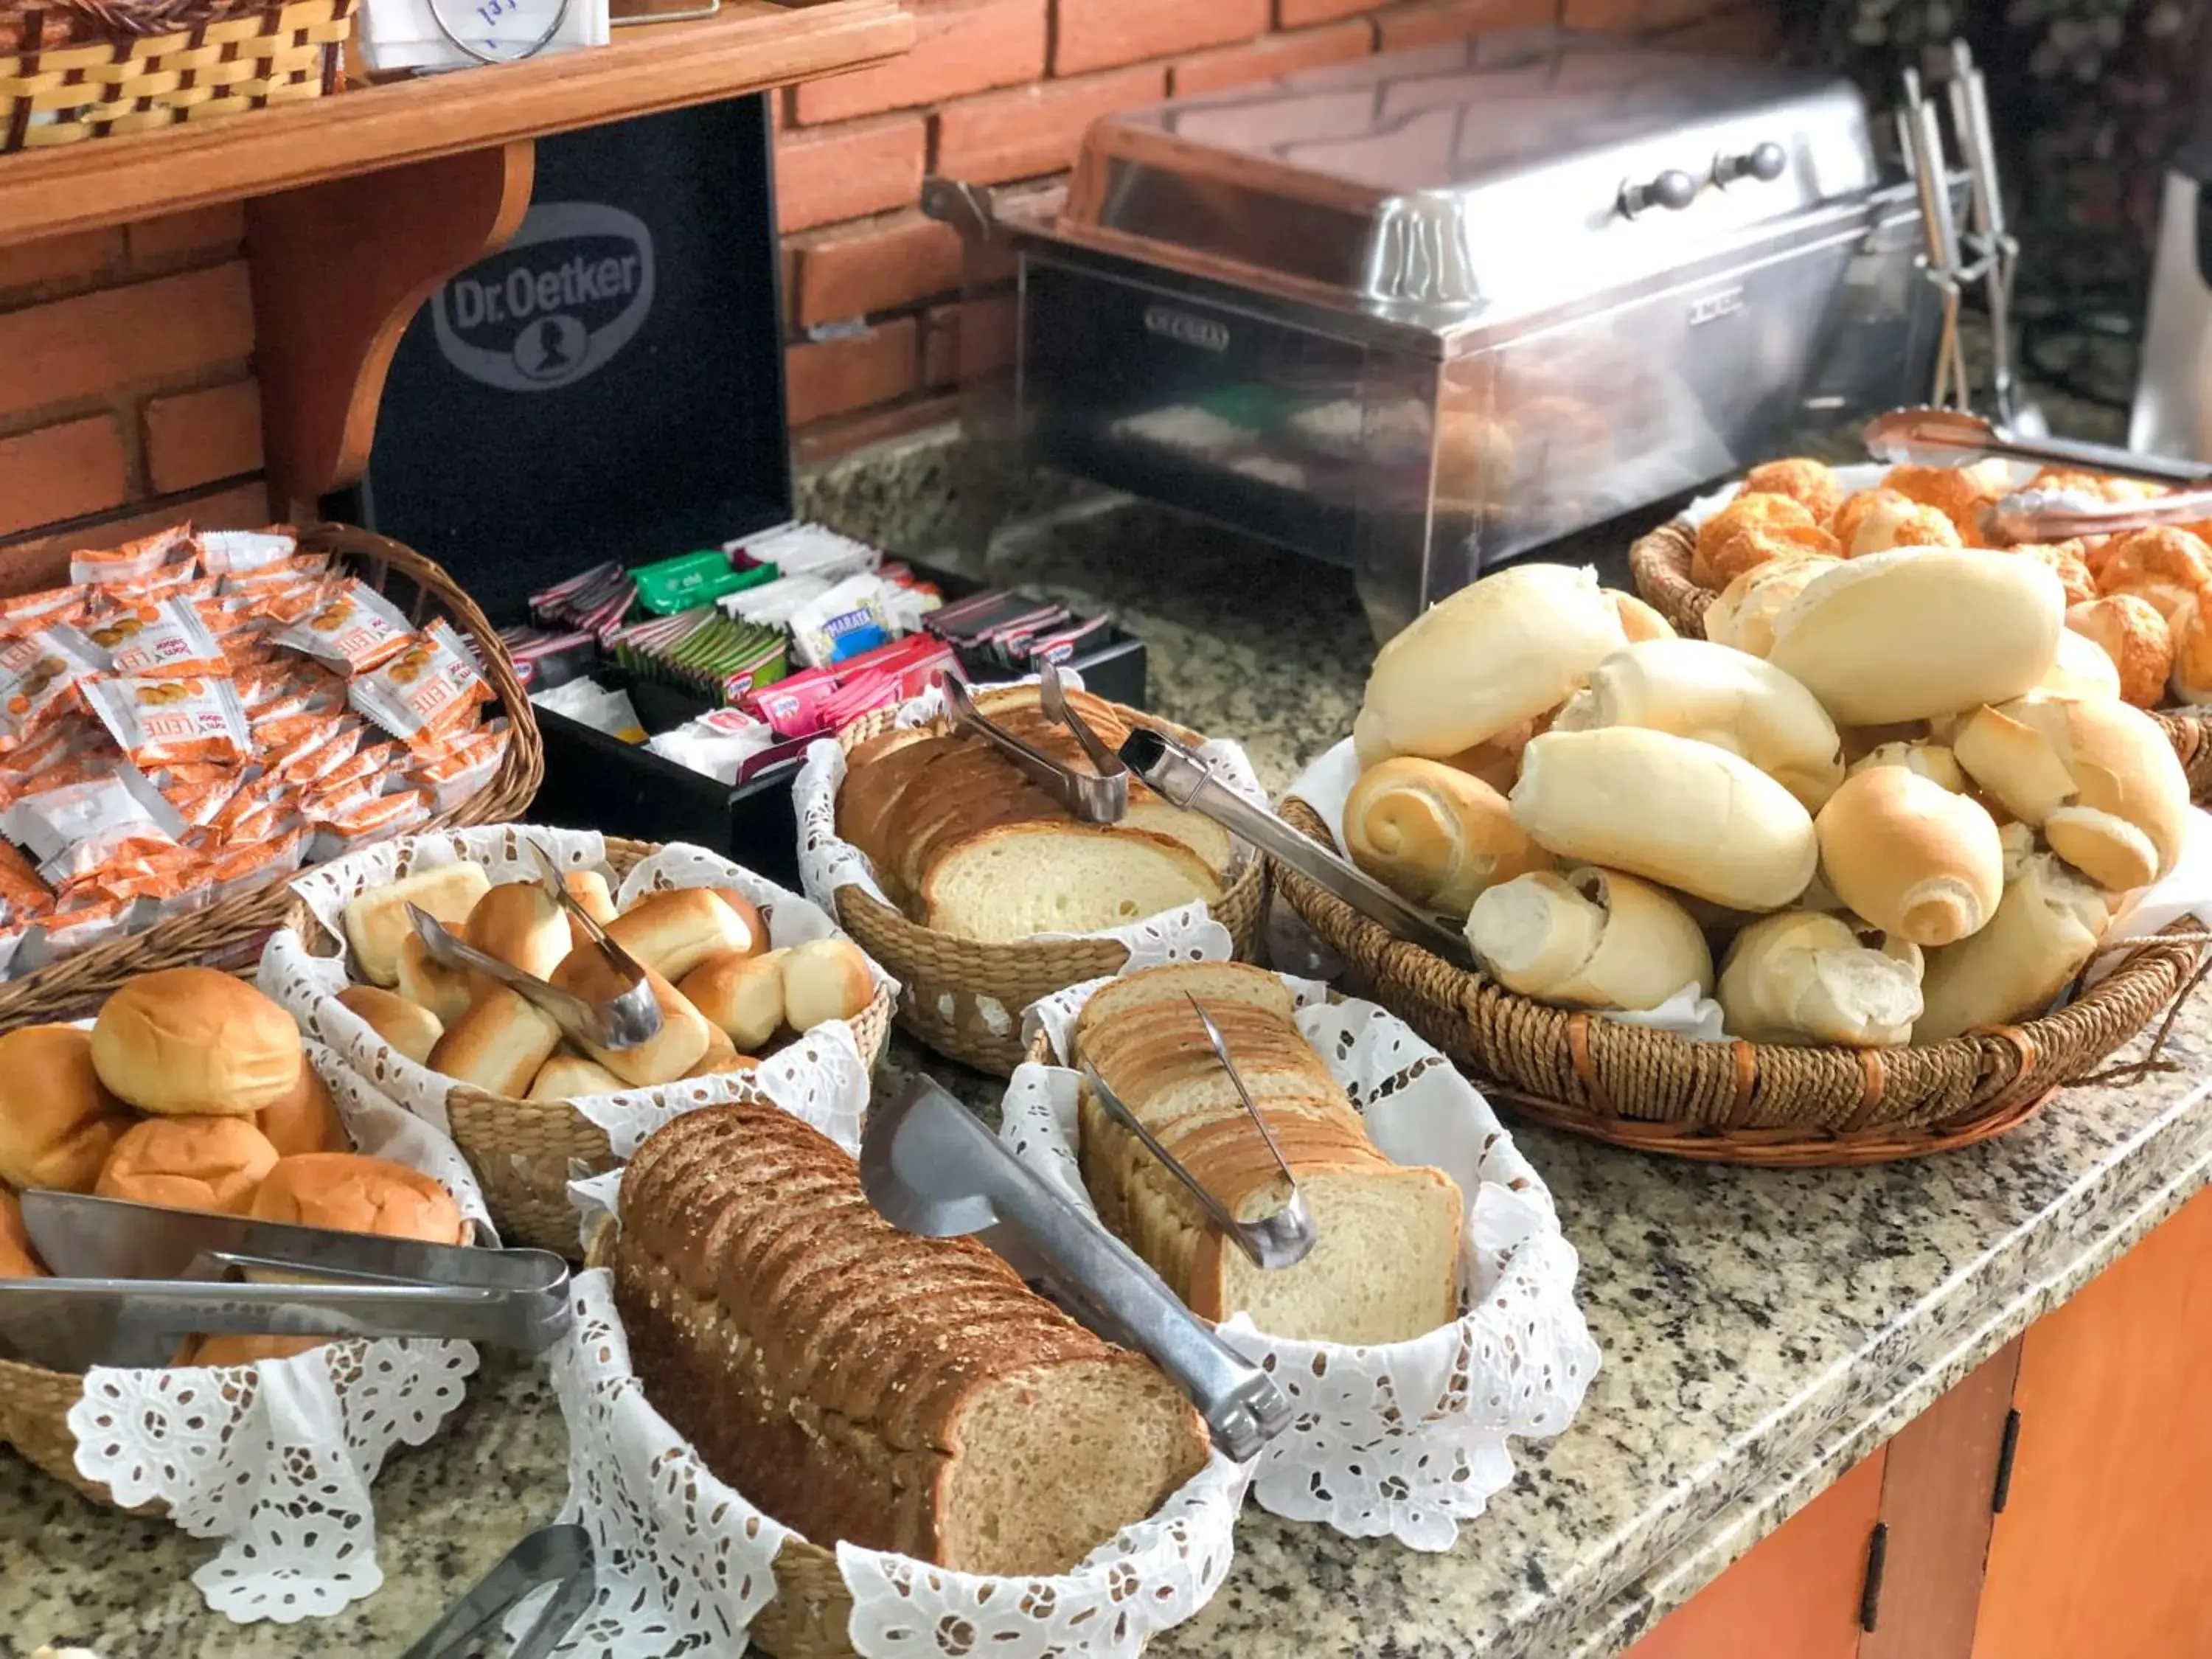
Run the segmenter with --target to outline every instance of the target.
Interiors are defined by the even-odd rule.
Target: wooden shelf
[[[236,198],[252,198],[817,77],[895,57],[912,46],[915,25],[894,0],[832,0],[800,7],[767,0],[727,0],[714,20],[618,28],[610,46],[364,88],[312,102],[179,130],[106,138],[0,156],[0,243],[26,241]]]

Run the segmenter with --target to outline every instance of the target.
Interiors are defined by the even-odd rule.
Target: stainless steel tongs
[[[556,1523],[526,1534],[486,1576],[460,1598],[400,1659],[464,1659],[478,1652],[510,1612],[543,1586],[554,1585],[554,1593],[507,1655],[507,1659],[546,1659],[592,1601],[597,1583],[590,1533],[581,1525]]]
[[[2087,441],[2023,434],[1969,410],[1921,406],[1894,410],[1873,417],[1863,429],[1862,439],[1871,459],[1892,465],[1965,465],[1983,459],[2012,459],[2044,465],[2137,477],[2171,485],[2212,483],[2212,466]]]
[[[1057,666],[1046,663],[1040,678],[1040,707],[1048,718],[1069,729],[1095,770],[1087,774],[1061,764],[982,714],[957,677],[940,672],[938,680],[956,727],[976,735],[997,747],[1021,770],[1083,821],[1103,824],[1117,823],[1127,815],[1129,777],[1121,759],[1101,740],[1067,700]]]
[[[567,1263],[547,1251],[446,1246],[38,1189],[20,1194],[24,1224],[33,1248],[55,1277],[0,1279],[0,1351],[58,1370],[81,1371],[92,1365],[156,1366],[170,1364],[185,1336],[246,1333],[319,1337],[423,1337],[484,1341],[535,1352],[551,1345],[572,1323]]]

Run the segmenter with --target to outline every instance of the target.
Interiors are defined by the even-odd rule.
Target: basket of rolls
[[[1030,1289],[1006,1262],[971,1238],[924,1238],[884,1222],[863,1194],[851,1139],[833,1139],[766,1103],[746,1100],[692,1113],[659,1129],[623,1170],[578,1184],[592,1238],[568,1339],[554,1351],[553,1383],[571,1435],[569,1514],[590,1531],[599,1567],[592,1613],[615,1656],[760,1650],[782,1659],[989,1653],[1003,1659],[1133,1659],[1151,1636],[1192,1617],[1222,1583],[1249,1473],[1215,1450],[1186,1396],[1149,1358],[1103,1340]]]
[[[897,708],[880,710],[811,747],[795,787],[803,885],[901,984],[898,1019],[936,1053],[1002,1078],[1021,1060],[1020,1010],[1065,986],[1158,961],[1252,955],[1264,904],[1264,861],[1209,818],[1171,805],[1132,780],[1127,817],[1112,826],[1083,823],[988,741],[954,731],[935,687]],[[979,710],[1060,765],[1089,772],[1073,734],[1042,714],[1035,679],[975,690]],[[1069,702],[1109,747],[1118,747],[1133,723],[1150,723],[1200,749],[1223,779],[1260,799],[1261,792],[1240,746],[1213,741],[1076,690]]]
[[[1478,1092],[1400,1020],[1373,1003],[1328,997],[1321,986],[1234,963],[1166,965],[1067,989],[1030,1010],[1029,1057],[1006,1095],[1000,1135],[1007,1147],[1128,1243],[1227,1344],[1268,1372],[1290,1395],[1295,1419],[1256,1458],[1255,1493],[1273,1514],[1442,1550],[1514,1475],[1509,1437],[1557,1435],[1571,1422],[1599,1359],[1574,1294],[1577,1265],[1545,1186]],[[1261,1271],[1229,1240],[1161,1164],[1101,1107],[1077,1065],[1088,1066],[1234,1217],[1272,1215],[1287,1197],[1281,1178],[1191,1003],[1214,1022],[1304,1201],[1316,1235],[1311,1252],[1293,1265]]]
[[[2182,853],[2205,829],[2173,749],[2149,714],[2069,674],[2062,580],[2040,562],[1984,550],[1909,547],[1829,563],[1778,617],[1764,656],[1704,640],[1627,638],[1592,573],[1549,564],[1509,567],[1436,605],[1378,653],[1353,734],[1292,786],[1283,815],[1413,901],[1463,926],[1478,969],[1471,973],[1388,933],[1290,871],[1275,872],[1285,897],[1364,988],[1504,1098],[1542,1121],[1626,1145],[1694,1157],[1784,1164],[1876,1161],[1958,1147],[2002,1132],[2139,1033],[2192,983],[2203,951],[2201,864]]]
[[[446,1244],[488,1241],[484,1206],[465,1164],[448,1141],[370,1088],[326,1047],[304,1040],[288,1012],[240,979],[210,969],[187,966],[143,975],[112,994],[90,1023],[20,1026],[0,1037],[0,1273],[42,1276],[15,1194],[37,1188]],[[0,1358],[0,1437],[41,1469],[96,1500],[147,1514],[169,1514],[197,1535],[221,1537],[223,1551],[196,1576],[216,1607],[244,1619],[327,1612],[376,1588],[368,1482],[394,1444],[423,1443],[459,1402],[476,1354],[465,1342],[222,1335],[187,1339],[165,1370],[95,1367],[80,1375]]]
[[[1753,467],[1741,483],[1700,499],[1633,544],[1630,565],[1638,590],[1685,637],[1706,638],[1765,656],[1781,612],[1830,562],[1909,546],[1990,548],[1983,513],[2011,491],[2031,488],[2118,504],[2166,493],[2148,482],[2051,468],[2034,474],[1994,460],[1966,467],[1850,465],[1832,468],[1813,459],[1792,458]],[[2212,525],[2155,527],[2061,542],[2013,544],[2000,550],[2046,567],[2061,580],[2070,640],[2062,641],[2062,658],[2076,678],[2151,714],[2182,761],[2196,800],[2212,799]]]
[[[369,1082],[452,1137],[477,1174],[494,1220],[509,1241],[576,1255],[579,1237],[566,1186],[574,1175],[609,1169],[673,1115],[732,1098],[763,1097],[823,1127],[858,1126],[890,1020],[895,986],[814,904],[701,848],[628,842],[586,832],[507,825],[404,839],[326,866],[298,881],[287,921],[264,951],[258,983]],[[635,1049],[583,1051],[519,993],[433,963],[408,924],[407,906],[420,907],[483,951],[592,1000],[605,995],[598,955],[541,884],[532,846],[552,857],[570,891],[645,969],[662,1014],[659,1032]]]

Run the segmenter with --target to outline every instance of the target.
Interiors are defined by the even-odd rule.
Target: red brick
[[[947,105],[936,117],[935,167],[940,173],[969,182],[994,183],[1054,173],[1068,166],[1085,131],[1097,117],[1119,110],[1159,100],[1165,94],[1165,71],[1159,64],[1145,66],[979,96]]]
[[[1376,0],[1276,0],[1276,27],[1284,29],[1292,29],[1367,12],[1375,9]]]
[[[1436,3],[1399,7],[1376,15],[1379,51],[1387,52],[1462,40],[1493,30],[1543,25],[1553,21],[1553,0],[1439,0]]]
[[[912,210],[796,235],[787,244],[794,263],[795,321],[799,328],[896,309],[962,286],[963,265],[962,239],[952,228]]]
[[[112,289],[0,313],[0,417],[107,393],[118,387],[200,372],[246,359],[252,349],[253,328],[246,265],[234,261],[210,270]]]
[[[0,292],[40,289],[71,283],[86,283],[102,275],[112,263],[116,237],[113,231],[105,229],[71,234],[0,247]]]
[[[125,453],[115,420],[101,416],[27,432],[0,441],[0,535],[12,534],[118,507],[130,495]]]
[[[1014,362],[1018,313],[1016,295],[1008,293],[939,307],[927,313],[924,342],[923,384],[932,388],[948,386],[986,377],[1011,365]]]
[[[1781,46],[1780,19],[1774,12],[1760,7],[1727,14],[1668,33],[1666,38],[1669,46],[1710,52],[1722,55],[1755,58],[1770,57]]]
[[[143,415],[149,489],[155,494],[172,493],[260,471],[263,460],[260,404],[256,382],[249,379],[225,386],[149,400]]]
[[[1036,80],[1044,75],[1047,42],[1046,0],[939,0],[915,10],[916,43],[905,56],[879,65],[803,84],[793,89],[796,120],[807,124],[832,121],[937,102],[967,94]]]
[[[924,398],[822,422],[796,432],[793,440],[794,459],[801,467],[816,466],[870,446],[908,435],[923,428],[957,420],[961,411],[961,398],[950,393]]]
[[[234,252],[245,239],[245,215],[242,203],[231,202],[133,223],[126,232],[132,265],[142,268],[187,257]]]
[[[908,115],[825,129],[785,132],[777,147],[775,172],[779,229],[786,233],[910,205],[919,198],[927,131],[921,117]]]
[[[1364,19],[1279,35],[1259,41],[1204,52],[1172,66],[1170,79],[1170,94],[1178,98],[1282,76],[1295,71],[1365,56],[1373,50],[1373,29]]]
[[[137,509],[72,523],[68,528],[0,544],[0,594],[18,594],[67,582],[69,554],[81,548],[113,546],[185,520],[204,529],[248,528],[267,524],[271,517],[266,487],[258,480],[180,500],[173,500],[154,510]]]
[[[916,319],[908,316],[848,337],[793,345],[786,352],[787,419],[793,427],[889,401],[916,389],[918,368]]]
[[[1058,0],[1052,69],[1058,76],[1187,52],[1200,47],[1251,39],[1266,32],[1270,24],[1271,0]]]

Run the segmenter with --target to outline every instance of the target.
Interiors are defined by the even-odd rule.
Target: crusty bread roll
[[[2112,898],[2047,852],[2028,857],[2009,884],[1991,923],[1966,940],[1930,953],[1923,988],[1924,1011],[1912,1034],[1916,1043],[1940,1041],[1981,1026],[2008,1024],[2041,1011],[2089,958],[2112,920]]]
[[[403,940],[412,933],[406,907],[411,902],[451,928],[459,930],[491,884],[483,867],[466,861],[417,871],[387,886],[368,890],[349,902],[343,915],[346,935],[361,972],[372,982],[388,987],[397,983],[398,954]]]
[[[493,986],[478,997],[457,1020],[448,1024],[427,1060],[429,1069],[496,1096],[510,1098],[520,1097],[561,1041],[561,1030],[550,1018],[509,988]]]
[[[23,1278],[46,1276],[46,1270],[33,1251],[15,1192],[0,1185],[0,1278]]]
[[[2212,548],[2191,532],[2180,526],[2161,526],[2117,534],[2100,551],[2096,568],[2097,588],[2101,594],[2131,593],[2148,601],[2171,623],[2181,605],[2212,588]]]
[[[1535,846],[1515,821],[1504,796],[1486,782],[1442,763],[1418,757],[1396,757],[1363,772],[1347,799],[1343,818],[1347,852],[1358,867],[1413,902],[1460,920],[1486,886],[1552,864],[1552,856]]]
[[[585,912],[603,927],[614,920],[618,912],[605,876],[596,870],[572,870],[563,874],[563,884]],[[591,936],[580,922],[571,916],[568,918],[572,948],[590,942]]]
[[[312,1063],[302,1066],[298,1086],[286,1101],[264,1109],[255,1119],[256,1125],[281,1156],[349,1150],[351,1143],[326,1085]]]
[[[423,1008],[437,1018],[442,1028],[450,1028],[465,1014],[476,996],[473,977],[467,969],[445,967],[431,957],[424,943],[411,933],[400,946],[398,960],[398,992],[403,998]]]
[[[716,958],[695,969],[678,987],[685,997],[742,1052],[757,1053],[785,1023],[783,962],[786,953],[778,950],[757,957],[735,954]]]
[[[1824,571],[1842,566],[1840,559],[1814,556],[1794,560],[1771,562],[1756,567],[1733,580],[1714,599],[1703,617],[1706,638],[1714,643],[1732,647],[1763,659],[1771,653],[1775,619]]]
[[[1961,539],[1951,520],[1939,509],[1901,496],[1895,500],[1876,502],[1857,517],[1850,539],[1843,544],[1845,556],[1854,558],[1900,548],[1961,546]]]
[[[1691,580],[1698,586],[1717,592],[1753,567],[1778,559],[1819,554],[1834,556],[1840,550],[1823,527],[1824,521],[1797,500],[1784,495],[1743,489],[1698,526],[1690,568]]]
[[[556,1053],[544,1064],[532,1082],[525,1098],[532,1102],[560,1103],[584,1097],[619,1092],[628,1087],[623,1080],[590,1058],[569,1053]]]
[[[2212,620],[2202,599],[2192,598],[2176,609],[2170,628],[2173,662],[2168,680],[2174,700],[2193,707],[2212,704]]]
[[[1559,856],[1628,872],[1734,909],[1758,912],[1787,906],[1805,890],[1818,861],[1812,817],[1790,792],[1741,758],[1721,748],[1668,733],[1629,726],[1591,732],[1548,732],[1528,744],[1510,801],[1515,817],[1537,843]]]
[[[857,945],[845,939],[828,938],[801,944],[779,954],[786,1024],[802,1033],[830,1019],[854,1019],[870,1005],[874,994],[873,979],[866,959]]]
[[[209,968],[182,967],[142,975],[112,994],[100,1008],[91,1036],[91,1059],[107,1090],[138,1109],[160,1115],[252,1115],[290,1097],[306,1062],[300,1033],[286,1010],[241,980]]]
[[[1660,731],[1717,745],[1746,759],[1789,790],[1810,811],[1816,811],[1843,780],[1844,769],[1838,730],[1816,698],[1796,681],[1754,656],[1704,641],[1674,639],[1627,647],[1595,665],[1586,687],[1569,699],[1552,724],[1554,732],[1590,731],[1624,725]]]
[[[457,1204],[443,1186],[426,1173],[391,1160],[346,1152],[330,1152],[282,1158],[268,1171],[253,1196],[249,1213],[257,1220],[365,1233],[455,1246],[465,1242],[465,1222]]]
[[[1599,660],[1626,642],[1617,612],[1591,571],[1561,565],[1534,563],[1508,567],[1446,597],[1383,646],[1376,659],[1352,734],[1363,769],[1393,755],[1450,757],[1559,705]]]
[[[757,1057],[738,1052],[727,1035],[710,1024],[710,1046],[700,1061],[685,1075],[688,1079],[757,1069],[761,1063]]]
[[[514,881],[491,887],[471,910],[462,936],[471,946],[537,978],[547,979],[573,947],[569,919],[556,900],[537,881]],[[476,975],[477,993],[494,982],[486,976]]]
[[[716,957],[752,951],[753,931],[713,889],[681,887],[650,894],[639,900],[607,927],[608,935],[645,966],[672,980],[680,979],[702,963]]]
[[[350,986],[338,994],[337,1000],[377,1032],[388,1044],[417,1064],[425,1064],[444,1031],[443,1024],[433,1012],[398,994],[372,986]]]
[[[1741,488],[1743,495],[1773,494],[1789,496],[1805,507],[1814,520],[1825,526],[1833,518],[1844,501],[1844,493],[1840,481],[1829,465],[1812,458],[1790,456],[1754,465],[1746,473]]]
[[[681,1078],[698,1062],[708,1048],[708,1023],[661,973],[647,966],[644,973],[662,1014],[659,1030],[643,1044],[617,1050],[584,1044],[588,1055],[632,1087],[653,1086]],[[555,986],[590,1000],[603,1000],[623,990],[596,945],[571,952],[551,977]]]
[[[1881,743],[1852,762],[1848,770],[1852,776],[1882,766],[1900,767],[1954,792],[1963,793],[1969,788],[1969,781],[1948,746],[1925,739],[1906,739]]]
[[[2189,781],[2170,743],[2153,717],[2118,700],[2059,700],[2039,694],[1975,711],[1953,744],[1960,763],[1977,782],[2015,817],[2040,831],[2052,850],[2106,890],[2119,892],[2146,885],[2171,872],[2181,854],[2189,811]]]
[[[1607,589],[1607,596],[1613,607],[1626,640],[1632,644],[1645,641],[1677,637],[1674,628],[1656,610],[1636,596],[1619,590]]]
[[[1996,824],[1979,805],[1906,767],[1884,765],[1849,778],[1815,819],[1824,878],[1846,907],[1877,928],[1923,947],[1941,946],[1972,934],[1991,920],[2002,895],[2003,854]]]
[[[2063,624],[2063,595],[2057,577],[2040,566],[1997,553],[1966,549],[1914,549],[1869,555],[1822,573],[1777,618],[1770,662],[1806,684],[1839,724],[1863,726],[1930,718],[2022,695],[2039,683],[2052,664]]]
[[[165,1207],[236,1214],[246,1214],[257,1188],[278,1159],[276,1150],[252,1121],[235,1116],[184,1116],[143,1119],[119,1138],[94,1189],[97,1195]]]
[[[1829,523],[1829,527],[1842,547],[1848,549],[1855,538],[1858,526],[1868,514],[1881,507],[1911,503],[1912,498],[1898,490],[1877,487],[1856,492],[1846,497],[1839,505]]]
[[[1752,1042],[1878,1047],[1905,1042],[1921,1014],[1923,958],[1917,946],[1875,935],[1879,943],[1869,943],[1841,916],[1809,910],[1794,909],[1758,920],[1736,935],[1721,967],[1717,993],[1729,1035]]]
[[[2068,629],[2094,643],[2113,663],[2119,683],[2118,696],[2138,708],[2154,708],[2164,700],[2176,665],[2172,626],[2151,602],[2134,594],[2118,593],[2070,607],[2067,614]]]
[[[82,1193],[91,1190],[116,1143],[132,1122],[132,1114],[101,1084],[92,1060],[89,1033],[67,1025],[36,1024],[0,1035],[0,1182],[17,1188],[42,1188]]]
[[[2028,559],[2051,569],[2059,579],[2068,607],[2094,600],[2097,596],[2095,583],[2082,555],[2083,543],[2075,541],[2056,544],[2020,544],[2005,550],[2010,557]]]
[[[1620,873],[1584,866],[1563,874],[1549,871],[1531,872],[1490,887],[1474,900],[1465,928],[1469,943],[1484,968],[1506,988],[1540,1000],[1568,1006],[1650,1010],[1693,982],[1702,995],[1711,990],[1714,967],[1703,933],[1682,906],[1658,888]]]
[[[1893,467],[1882,481],[1882,487],[1901,492],[1915,501],[1940,507],[1949,517],[1967,548],[1981,548],[1989,545],[1981,522],[1984,511],[2011,489],[2010,473],[2006,463],[1993,458],[1966,467],[1905,465]]]
[[[2098,644],[2070,626],[2062,630],[2053,665],[2034,690],[2056,696],[2085,698],[2119,698],[2122,694],[2121,675],[2112,659]]]

